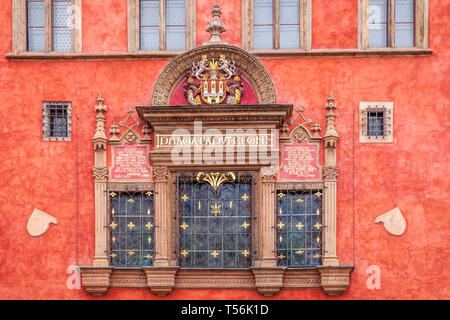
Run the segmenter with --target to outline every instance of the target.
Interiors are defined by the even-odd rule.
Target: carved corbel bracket
[[[285,272],[285,269],[277,268],[266,268],[253,268],[251,269],[254,275],[255,279],[255,285],[257,290],[260,294],[264,296],[269,297],[273,296],[279,292],[283,285],[283,276]]]
[[[338,173],[338,166],[336,165],[328,165],[323,168],[323,174],[325,181],[337,181]]]
[[[350,274],[354,268],[353,266],[320,266],[316,268],[320,272],[321,284],[322,289],[328,296],[338,296],[345,292],[349,286],[350,280]]]
[[[111,285],[111,275],[113,268],[111,267],[80,267],[81,277],[83,286],[88,293],[93,296],[100,296],[106,293]]]
[[[178,267],[154,267],[150,268],[143,268],[146,274],[147,278],[147,283],[149,288],[152,292],[158,296],[165,296],[172,292],[175,286],[175,277],[179,269]]]

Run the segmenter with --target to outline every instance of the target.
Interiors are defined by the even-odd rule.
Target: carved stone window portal
[[[56,140],[71,141],[71,102],[43,102],[43,140]]]
[[[142,191],[131,190],[123,191],[113,191],[117,189],[113,188],[108,191],[109,205],[108,209],[110,217],[109,223],[110,235],[110,265],[117,267],[137,267],[152,266],[155,254],[154,249],[154,231],[155,227],[154,214],[154,192],[150,190]]]
[[[281,189],[279,185],[276,192],[277,204],[277,223],[276,227],[277,233],[277,266],[299,267],[316,266],[322,264],[322,231],[323,227],[322,216],[322,210],[323,187],[319,189]]]
[[[178,195],[177,201],[179,210],[178,218],[179,232],[179,242],[178,255],[180,267],[209,268],[231,268],[248,267],[252,265],[252,202],[253,198],[251,173],[215,172],[205,173],[199,172],[197,173],[182,173],[177,177]]]

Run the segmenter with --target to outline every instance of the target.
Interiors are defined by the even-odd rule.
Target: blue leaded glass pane
[[[110,257],[112,266],[129,267],[134,267],[149,266],[153,265],[154,253],[154,216],[153,191],[120,191],[122,192],[109,191],[110,207],[110,222],[109,226],[110,232],[111,250]]]
[[[321,190],[277,190],[277,212],[277,262],[279,266],[286,266],[303,267],[320,265],[322,254],[321,244],[322,218],[321,209],[322,197],[323,195]]]
[[[186,4],[185,0],[166,0],[166,25],[169,26],[184,26],[186,23]]]
[[[154,0],[150,1],[140,1],[140,50],[159,50],[159,45],[160,40],[159,33],[159,0]]]
[[[251,179],[249,175],[238,174],[235,180],[229,179],[219,185],[216,190],[210,184],[208,179],[197,181],[193,172],[179,177],[178,187],[179,219],[179,231],[180,245],[178,252],[181,266],[199,268],[224,268],[247,267],[251,265],[251,228],[252,224],[251,213],[252,194],[251,189]]]
[[[299,24],[299,0],[280,0],[280,24]]]
[[[53,33],[52,31],[53,47],[53,51],[72,51],[72,28],[71,30],[72,22],[71,1],[52,1],[52,25]]]
[[[174,27],[168,26],[166,28],[166,49],[169,50],[184,50],[186,46],[185,42],[186,40],[186,30],[185,26],[178,26]]]
[[[395,47],[413,47],[414,45],[414,0],[396,0],[395,5]]]
[[[369,42],[369,47],[386,47],[387,45],[387,0],[369,0],[368,16]]]
[[[272,0],[254,0],[253,4],[254,18],[254,24],[257,25],[270,25],[273,23],[272,18]]]
[[[254,29],[254,35],[253,48],[256,49],[271,49],[273,46],[273,30],[272,26],[256,26],[255,24]]]
[[[271,49],[273,46],[273,27],[272,4],[272,0],[254,0],[253,7],[254,15],[253,38],[253,49]]]
[[[28,28],[28,51],[45,51],[45,33],[44,28]]]
[[[297,25],[280,25],[280,48],[282,49],[295,48],[299,48],[299,26]]]

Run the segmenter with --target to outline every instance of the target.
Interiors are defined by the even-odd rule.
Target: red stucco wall
[[[325,103],[329,93],[333,92],[338,105],[336,122],[340,140],[338,147],[339,182],[338,191],[338,254],[341,264],[355,265],[348,291],[336,299],[372,299],[450,298],[450,277],[446,267],[449,261],[449,225],[450,185],[448,181],[450,125],[448,109],[450,105],[450,2],[430,0],[430,46],[435,52],[428,57],[260,59],[274,81],[278,103],[290,103],[304,107],[307,116],[320,122],[321,128],[325,129]],[[150,104],[153,85],[168,60],[132,61],[9,61],[4,55],[11,51],[11,0],[2,0],[0,14],[0,266],[0,299],[92,299],[84,290],[69,290],[66,286],[68,265],[91,265],[94,254],[93,149],[91,141],[95,126],[94,107],[98,93],[102,93],[108,106],[108,124],[122,119],[128,107]],[[127,51],[126,0],[92,0],[83,2],[83,52],[123,52]],[[313,0],[312,48],[355,48],[357,44],[357,1],[351,0]],[[360,144],[358,132],[358,109],[360,101],[394,101],[394,144]],[[73,138],[71,142],[42,142],[42,101],[71,101],[73,113]],[[176,290],[165,299],[264,299],[255,291],[222,290]],[[241,30],[241,2],[237,0],[220,1],[224,13],[223,19],[228,29],[222,39],[239,47]],[[406,232],[401,238],[389,235],[381,224],[375,225],[374,218],[397,206],[401,208],[407,222]],[[43,237],[31,238],[26,231],[26,221],[35,207],[56,217],[58,221]],[[208,39],[205,27],[214,0],[197,0],[197,45]],[[103,299],[159,299],[148,290],[111,289]],[[329,299],[321,290],[282,291],[274,299]],[[368,290],[366,268],[375,264],[381,268],[381,290]]]

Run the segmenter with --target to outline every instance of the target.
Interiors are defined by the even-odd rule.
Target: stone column
[[[154,167],[155,185],[155,222],[157,227],[155,230],[155,241],[156,246],[155,251],[156,251],[154,263],[154,266],[169,266],[169,259],[170,253],[169,244],[170,224],[169,226],[170,218],[170,214],[167,212],[168,208],[168,195],[167,197],[168,189],[168,171],[167,167]]]
[[[107,106],[103,104],[104,100],[103,96],[100,94],[97,99],[97,104],[95,107],[95,112],[97,112],[95,134],[93,138],[95,157],[93,171],[95,194],[95,253],[93,265],[96,266],[108,266],[107,247],[107,220],[106,203],[107,199],[106,190],[107,177],[106,154],[107,138],[105,132],[105,121],[106,117],[102,113],[107,111]]]
[[[337,192],[337,185],[338,167],[336,164],[336,148],[339,137],[335,128],[335,120],[336,116],[332,109],[336,109],[336,105],[332,94],[329,95],[328,102],[324,107],[328,110],[327,117],[327,126],[324,138],[325,148],[325,165],[323,169],[325,183],[324,202],[324,207],[325,211],[324,220],[325,231],[324,250],[323,265],[330,266],[340,265],[339,263],[336,251],[336,220],[337,208],[336,204]]]

